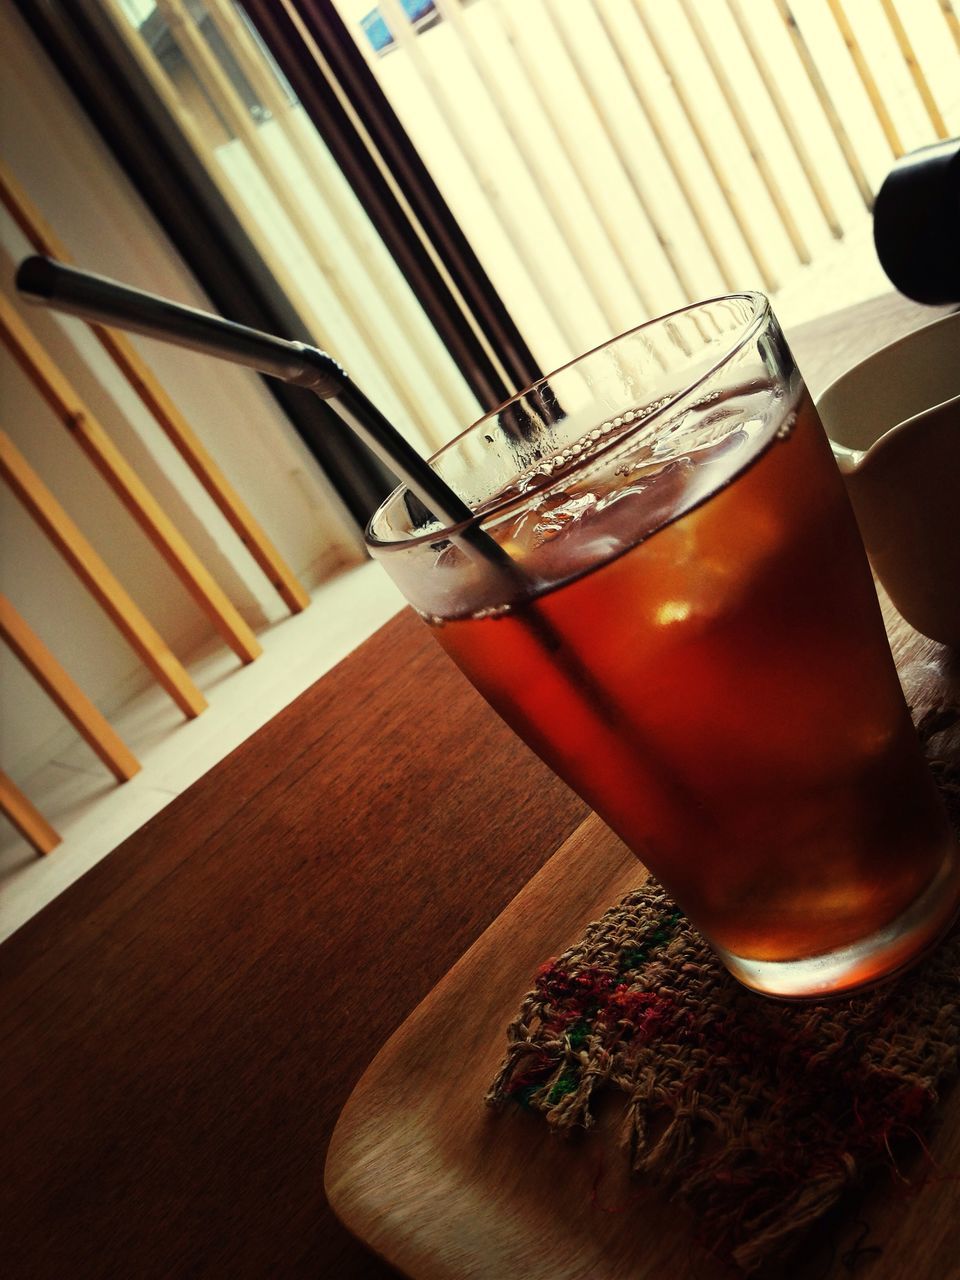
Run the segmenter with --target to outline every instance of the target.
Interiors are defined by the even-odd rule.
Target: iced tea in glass
[[[748,293],[703,303],[642,326],[550,375],[483,419],[436,456],[431,463],[477,514],[471,524],[442,529],[404,489],[393,494],[371,520],[367,543],[469,679],[524,740],[595,809],[663,883],[737,978],[759,991],[784,997],[819,997],[883,978],[911,962],[946,929],[960,897],[957,847],[906,708],[858,530],[822,427],[766,299]]]

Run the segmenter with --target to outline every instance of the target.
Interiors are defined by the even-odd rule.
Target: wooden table
[[[333,1124],[363,1069],[391,1033],[583,820],[587,809],[491,713],[408,611],[399,615],[0,947],[0,1020],[3,1157],[0,1166],[0,1270],[9,1280],[182,1277],[377,1277],[395,1274],[341,1229],[324,1202],[321,1172]],[[814,395],[856,358],[937,314],[890,295],[789,334]],[[924,658],[945,671],[945,653],[931,643]]]

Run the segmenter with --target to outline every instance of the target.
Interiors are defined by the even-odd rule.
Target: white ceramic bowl
[[[879,350],[838,378],[821,394],[816,405],[844,476],[872,566],[899,611],[919,632],[960,648],[960,316],[959,312],[936,321]]]

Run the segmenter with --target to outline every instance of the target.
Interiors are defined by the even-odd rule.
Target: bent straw
[[[286,340],[38,255],[23,260],[16,274],[16,287],[27,299],[91,320],[113,325],[246,366],[310,390],[332,403],[345,423],[390,467],[423,504],[447,526],[473,520],[474,514],[351,381],[345,371],[327,353],[298,341]],[[575,651],[566,646],[551,621],[530,604],[523,618],[532,635],[594,713],[625,739],[643,760],[650,777],[681,812],[701,820],[701,804],[661,761],[639,726],[627,720],[610,691],[604,688]],[[523,596],[530,586],[522,567],[475,522],[450,536],[467,551],[483,559],[513,596]],[[704,834],[712,834],[709,822]]]
[[[309,389],[332,404],[339,416],[444,526],[454,526],[473,519],[473,511],[443,480],[363,393],[329,354],[302,342],[284,339],[44,257],[34,256],[23,260],[16,274],[16,286],[26,299],[90,320],[116,326],[249,367],[280,380]],[[517,573],[516,565],[499,544],[474,524],[460,533],[460,539],[490,563]]]

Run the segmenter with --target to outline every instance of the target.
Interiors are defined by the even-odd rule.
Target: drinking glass
[[[369,522],[367,544],[464,673],[504,719],[614,829],[668,890],[736,978],[760,992],[787,998],[822,997],[876,981],[914,961],[949,925],[960,895],[957,847],[905,705],[864,551],[837,466],[808,394],[766,298],[748,292],[708,301],[644,324],[542,379],[469,428],[430,462],[476,515],[446,529],[403,487],[393,493]]]

